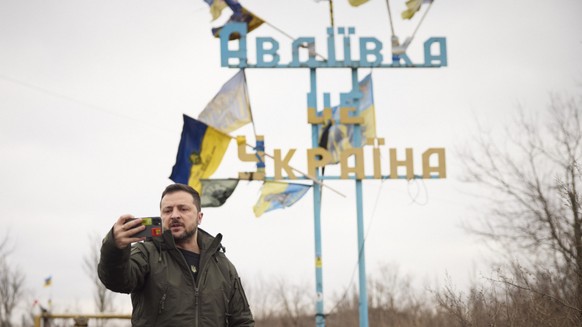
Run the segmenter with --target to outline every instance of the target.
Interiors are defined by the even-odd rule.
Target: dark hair
[[[165,195],[173,193],[180,191],[183,191],[189,193],[193,198],[193,202],[199,212],[201,209],[201,205],[200,194],[193,188],[188,185],[179,183],[175,183],[175,184],[168,185],[163,192],[161,198],[162,200]],[[160,201],[160,208],[161,206],[161,199]]]

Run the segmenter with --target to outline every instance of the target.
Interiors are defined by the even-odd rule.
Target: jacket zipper
[[[193,282],[195,289],[194,299],[195,309],[195,327],[199,327],[199,314],[200,310],[199,303],[199,287],[191,272],[188,272]],[[202,269],[198,272],[199,280],[207,268],[207,265],[201,254],[200,261],[200,266]],[[214,257],[215,253],[220,249],[216,246],[212,246],[217,239],[216,236],[213,242],[208,249],[213,251],[212,253],[208,252],[206,254]],[[184,263],[183,268],[185,267],[188,271],[188,265],[184,257],[176,247],[175,250],[180,257],[182,257],[182,262]],[[220,244],[220,240],[216,243]],[[165,293],[163,298],[165,299]]]
[[[198,326],[199,324],[199,314],[200,310],[198,302],[199,296],[199,289],[196,285],[195,290],[195,326]]]
[[[164,311],[165,307],[165,302],[167,295],[167,293],[164,293],[160,301],[160,305],[159,309],[158,314],[160,314]]]
[[[195,315],[195,322],[194,326],[197,327],[199,326],[199,306],[198,302],[199,294],[199,288],[195,279],[191,271],[187,272],[189,274],[194,286],[195,293],[194,294]],[[184,264],[183,268],[185,266],[187,271],[188,269],[188,264],[186,260],[182,254],[177,250],[181,258],[182,256],[182,261]],[[199,274],[202,272],[198,272]]]

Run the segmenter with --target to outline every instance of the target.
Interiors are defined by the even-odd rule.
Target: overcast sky
[[[15,247],[9,261],[24,270],[29,297],[45,302],[52,296],[55,311],[92,310],[92,287],[82,267],[82,260],[91,250],[90,235],[104,235],[120,215],[150,216],[159,214],[159,198],[174,164],[184,113],[196,117],[225,82],[238,70],[220,67],[220,44],[209,31],[230,16],[229,9],[214,23],[203,0],[129,0],[107,1],[67,0],[0,0],[0,221]],[[449,67],[433,69],[376,69],[372,71],[378,135],[386,139],[383,157],[387,163],[388,148],[413,148],[418,166],[422,152],[431,147],[447,148],[447,180],[364,181],[364,205],[367,271],[373,277],[382,265],[393,264],[414,278],[416,288],[443,281],[447,273],[460,288],[490,272],[484,262],[493,258],[485,247],[459,227],[479,215],[476,199],[467,196],[454,148],[470,140],[477,117],[496,129],[509,121],[519,105],[530,111],[543,111],[551,94],[580,95],[582,46],[582,3],[577,0],[535,1],[518,0],[466,1],[436,0],[409,49],[411,61],[422,63],[422,43],[431,36],[447,37]],[[223,244],[247,285],[260,280],[286,279],[290,284],[305,284],[314,293],[313,191],[291,208],[269,212],[257,219],[251,210],[259,195],[261,182],[242,182],[224,206],[206,209],[201,227],[212,234],[223,233]],[[246,72],[256,132],[265,136],[266,151],[298,149],[291,165],[306,170],[305,150],[311,147],[311,130],[306,113],[309,72],[304,69],[250,69]],[[324,191],[322,211],[324,293],[329,311],[332,295],[357,282],[357,254],[355,192],[354,181],[332,181],[328,183],[347,197]],[[309,0],[284,1],[240,0],[243,5],[291,37],[315,36],[317,51],[326,54],[326,29],[329,25],[328,3]],[[374,36],[384,43],[385,61],[389,59],[390,29],[385,0],[373,0],[355,9],[344,0],[335,0],[335,26],[354,26],[357,37]],[[319,69],[317,90],[336,96],[351,89],[349,69]],[[234,141],[214,177],[236,177],[238,172],[253,168],[238,161]],[[250,45],[257,36],[270,36],[280,41],[282,62],[290,60],[289,45],[292,41],[271,26],[265,25],[248,35]],[[419,13],[409,22],[398,18],[405,1],[391,1],[395,27],[401,40],[410,35],[420,20]],[[248,125],[232,134],[254,138]],[[54,279],[51,288],[43,288],[43,279],[50,275]],[[360,80],[371,70],[359,69]],[[272,163],[267,162],[267,173],[272,176]]]

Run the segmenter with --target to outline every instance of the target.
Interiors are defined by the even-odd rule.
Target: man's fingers
[[[140,237],[134,237],[132,236],[146,228],[142,224],[142,219],[137,219],[132,215],[121,215],[118,219],[114,225],[113,232],[116,244],[118,248],[122,249],[128,247],[131,243],[144,240],[146,238]]]
[[[130,230],[142,224],[142,219],[140,218],[134,219],[132,218],[131,220],[127,220],[124,224],[124,230]]]

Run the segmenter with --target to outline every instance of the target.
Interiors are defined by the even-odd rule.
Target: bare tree
[[[248,298],[251,302],[250,306],[252,310],[254,318],[261,321],[271,321],[278,313],[275,304],[275,293],[276,287],[273,286],[271,282],[265,279],[261,276],[257,276],[250,285],[245,283],[244,288]]]
[[[276,290],[275,296],[281,311],[282,320],[286,322],[282,325],[284,326],[296,327],[303,326],[307,323],[313,321],[312,302],[308,292],[304,291],[310,288],[306,284],[289,286],[287,282],[283,280],[279,280]]]
[[[466,180],[486,190],[484,197],[490,204],[476,224],[468,225],[470,230],[486,238],[504,246],[505,252],[514,256],[521,253],[520,261],[524,259],[535,273],[549,273],[555,282],[551,288],[538,289],[539,285],[521,283],[513,286],[548,295],[547,300],[558,300],[568,313],[577,316],[577,324],[582,323],[582,243],[581,186],[582,176],[579,163],[582,158],[582,105],[574,99],[565,100],[553,95],[547,111],[537,116],[520,110],[516,120],[508,126],[500,139],[495,139],[493,133],[486,132],[482,127],[470,146],[459,152],[466,171]],[[501,279],[507,284],[513,281]]]
[[[94,287],[94,299],[97,310],[101,314],[112,310],[113,304],[113,293],[110,291],[103,285],[98,276],[98,266],[100,255],[101,240],[97,234],[95,234],[89,237],[90,243],[90,251],[88,255],[84,257],[83,266],[88,276],[89,276]],[[98,321],[98,326],[104,326],[104,321]]]
[[[11,322],[13,311],[20,301],[24,293],[24,283],[25,277],[21,270],[17,267],[9,265],[8,258],[11,251],[9,248],[9,237],[6,235],[0,239],[0,327],[11,327],[12,323]]]
[[[255,280],[255,283],[248,287],[248,295],[252,302],[251,307],[255,318],[256,326],[283,327],[291,327],[308,326],[313,324],[314,320],[310,295],[311,288],[303,283],[299,284],[291,284],[287,281],[282,279],[272,280],[266,280],[261,277]]]

